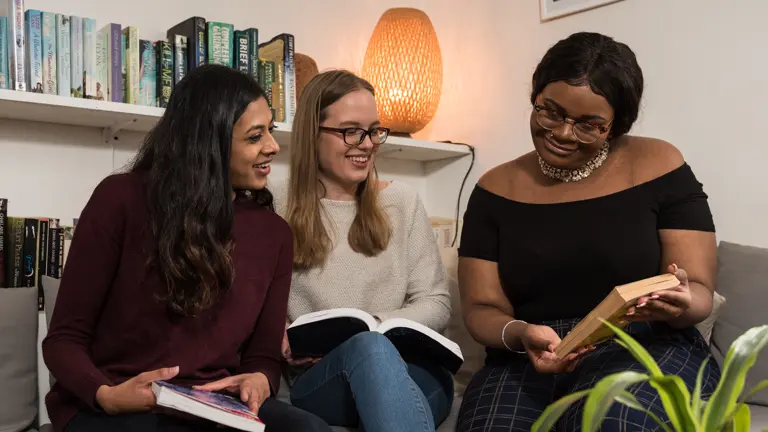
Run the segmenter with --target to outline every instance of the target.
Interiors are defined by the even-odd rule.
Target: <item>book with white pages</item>
[[[380,323],[370,314],[362,310],[351,308],[336,308],[314,312],[300,316],[288,327],[287,334],[293,357],[322,357],[356,334],[368,331],[378,332],[387,337],[402,355],[412,358],[430,359],[455,374],[464,361],[460,347],[454,342],[424,325],[405,318],[391,318]]]

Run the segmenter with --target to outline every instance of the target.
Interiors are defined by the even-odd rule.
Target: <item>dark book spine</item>
[[[194,20],[195,24],[194,33],[194,38],[195,54],[194,58],[190,53],[190,58],[194,59],[194,67],[201,66],[207,64],[207,36],[206,32],[207,28],[207,24],[205,19],[200,17],[195,17]]]
[[[64,252],[65,230],[62,226],[57,229],[57,235],[59,244],[58,257],[58,271],[59,279],[63,275],[64,263]]]
[[[38,235],[38,258],[37,275],[38,297],[38,310],[44,310],[44,293],[42,281],[42,277],[46,274],[47,268],[48,244],[48,234],[49,220],[45,219],[40,220]]]
[[[58,278],[60,277],[58,270],[59,266],[58,258],[59,256],[60,244],[58,240],[58,235],[59,223],[58,219],[51,219],[49,223],[48,236],[48,241],[49,247],[47,261],[48,266],[47,275],[51,277]]]
[[[236,60],[235,65],[238,70],[246,74],[250,74],[250,65],[251,63],[250,58],[249,39],[247,31],[235,31],[235,36],[234,40],[236,53]]]
[[[258,29],[254,28],[250,28],[246,30],[249,41],[249,47],[250,71],[251,75],[257,82],[261,83],[260,76],[261,66],[260,68],[259,50],[258,33]]]
[[[23,250],[24,236],[24,218],[14,217],[9,219],[11,223],[12,248],[11,252],[12,256],[10,264],[10,274],[11,274],[9,287],[22,287]]]
[[[188,38],[182,35],[176,35],[174,39],[174,85],[178,84],[183,79],[187,72],[188,46]]]
[[[168,106],[169,101],[174,85],[174,59],[172,45],[167,41],[158,41],[157,46],[157,69],[158,77],[157,82],[158,88],[157,92],[158,96],[158,106],[164,108]]]
[[[37,281],[38,262],[37,257],[38,247],[39,219],[25,218],[24,223],[23,260],[23,287],[34,287]]]
[[[0,198],[0,288],[6,287],[6,266],[5,262],[6,242],[7,211],[8,201],[6,198]]]

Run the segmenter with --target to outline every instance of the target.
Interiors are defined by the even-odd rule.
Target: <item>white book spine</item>
[[[12,84],[12,89],[19,91],[26,91],[25,54],[25,21],[24,0],[9,0],[8,15],[8,40],[11,78]]]
[[[34,10],[27,10],[26,15],[27,37],[26,41],[27,77],[27,90],[31,92],[43,93],[43,84],[44,82],[43,69],[42,26],[42,15],[40,11]]]
[[[71,29],[70,16],[62,14],[57,14],[56,18],[57,26],[57,62],[58,94],[62,96],[70,96],[71,90],[71,38],[70,33]]]
[[[84,82],[83,69],[84,65],[83,52],[83,22],[82,17],[76,16],[71,16],[70,27],[71,45],[70,50],[71,60],[70,64],[71,76],[71,97],[83,98],[84,88]]]
[[[42,12],[42,67],[44,80],[43,81],[43,92],[47,94],[58,94],[57,49],[57,37],[56,14],[49,12]]]
[[[101,100],[106,100],[108,93],[108,72],[110,67],[109,60],[109,49],[110,27],[107,26],[98,31],[95,40],[95,88],[94,99]]]

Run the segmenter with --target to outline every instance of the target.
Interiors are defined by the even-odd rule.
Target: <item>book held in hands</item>
[[[681,283],[673,274],[665,274],[615,287],[601,303],[596,307],[572,329],[555,349],[555,353],[560,359],[582,347],[595,344],[609,339],[614,336],[613,331],[600,320],[603,319],[620,328],[626,327],[627,323],[623,318],[630,307],[635,305],[640,297],[649,295],[655,292],[676,287]]]
[[[157,405],[173,409],[206,419],[219,424],[240,430],[254,432],[262,432],[266,429],[264,424],[246,405],[236,398],[219,393],[197,390],[185,387],[174,385],[164,381],[157,381],[152,384],[152,388],[157,400]]]
[[[306,314],[297,318],[286,330],[293,357],[322,357],[356,334],[368,331],[378,332],[387,337],[402,355],[412,358],[428,358],[455,374],[464,360],[460,347],[454,342],[435,331],[419,323],[403,318],[391,318],[380,323],[369,313],[354,308],[336,308]]]

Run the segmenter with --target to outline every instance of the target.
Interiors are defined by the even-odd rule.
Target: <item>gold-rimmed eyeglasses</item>
[[[595,142],[599,139],[601,135],[608,131],[613,119],[605,125],[596,125],[583,120],[575,120],[567,117],[556,110],[542,105],[535,105],[534,108],[537,112],[536,119],[538,124],[543,128],[551,131],[557,129],[567,122],[572,125],[574,135],[577,140],[585,144],[590,144]]]

